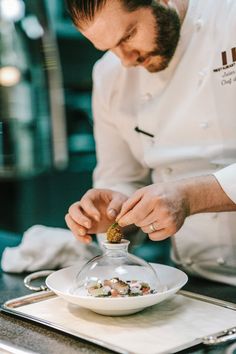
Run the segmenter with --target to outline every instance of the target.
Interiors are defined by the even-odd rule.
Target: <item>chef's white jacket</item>
[[[158,73],[150,73],[141,67],[123,68],[119,59],[109,52],[95,65],[93,76],[94,80],[93,105],[98,163],[94,173],[94,186],[98,188],[109,188],[131,195],[136,189],[151,183],[165,182],[198,175],[214,174],[229,197],[236,203],[236,0],[191,0],[181,31],[181,38],[175,54],[168,68]],[[188,217],[182,227],[173,239],[173,257],[175,261],[192,272],[213,280],[236,284],[236,212],[231,212],[200,214]],[[134,131],[136,127],[154,136],[153,137]]]

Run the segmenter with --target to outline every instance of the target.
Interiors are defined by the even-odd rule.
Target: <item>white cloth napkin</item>
[[[66,267],[78,263],[84,263],[96,255],[101,254],[101,249],[94,243],[87,245],[83,244],[76,240],[70,231],[65,229],[60,228],[48,227],[40,225],[35,225],[27,230],[23,235],[22,241],[20,245],[16,247],[7,247],[3,252],[1,264],[3,271],[8,272],[20,273],[26,271],[28,272],[47,269],[56,269]]]

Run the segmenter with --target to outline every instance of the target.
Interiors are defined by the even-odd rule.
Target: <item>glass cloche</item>
[[[71,290],[73,295],[99,297],[121,297],[142,296],[155,293],[163,290],[154,268],[152,266],[142,259],[129,253],[128,252],[129,240],[123,239],[117,243],[112,243],[107,241],[103,243],[104,251],[103,255],[95,257],[86,263],[78,273]]]

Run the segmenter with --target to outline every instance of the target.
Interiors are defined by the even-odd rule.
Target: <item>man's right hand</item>
[[[119,192],[114,191],[107,189],[91,189],[87,191],[80,201],[76,202],[70,206],[68,213],[65,217],[66,224],[78,240],[84,243],[89,243],[92,239],[90,234],[106,232],[109,226],[115,221],[116,217],[119,213],[123,204],[128,198],[127,196]]]

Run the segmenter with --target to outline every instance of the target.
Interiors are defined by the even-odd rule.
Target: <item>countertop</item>
[[[85,341],[35,323],[15,317],[11,315],[0,312],[0,340],[17,347],[23,349],[23,353],[27,351],[45,354],[72,354],[76,353],[91,354],[99,354],[112,353],[112,351],[105,349]],[[202,279],[189,276],[189,280],[183,289],[204,295],[235,303],[236,303],[236,287],[231,286],[209,281]],[[24,287],[23,280],[26,274],[17,275],[4,273],[0,270],[0,304],[3,304],[5,301],[32,293]],[[179,352],[182,354],[190,353],[199,354],[236,354],[236,349],[232,351],[232,345],[236,346],[236,342],[231,344],[214,347],[208,347],[201,345]],[[5,246],[16,246],[21,240],[20,236],[0,232],[1,239],[0,250],[0,257]],[[2,352],[0,346],[0,354]]]
[[[23,320],[1,312],[0,315],[0,340],[6,341],[11,344],[16,346],[33,352],[45,354],[68,354],[80,353],[87,354],[91,354],[112,353],[112,351],[99,347],[95,345],[73,337],[45,327],[29,321]],[[189,281],[183,289],[228,301],[235,302],[236,292],[236,288],[231,286],[216,283],[201,279],[190,277]],[[0,302],[1,304],[10,299],[32,293],[24,287],[23,282],[24,274],[19,275],[11,274],[0,272]],[[179,353],[192,353],[201,354],[206,353],[210,354],[223,353],[228,353],[230,346],[229,344],[213,348],[205,347],[202,344],[186,350]]]

